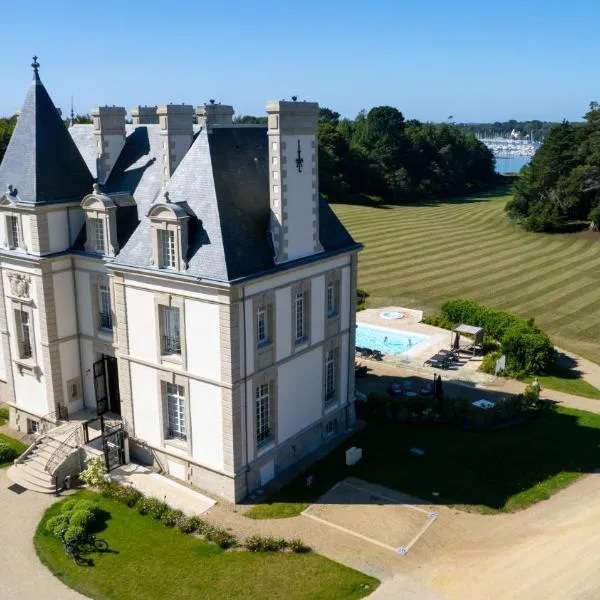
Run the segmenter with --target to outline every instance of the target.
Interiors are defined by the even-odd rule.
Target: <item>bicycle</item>
[[[65,539],[66,529],[62,529],[59,534],[59,538],[63,545],[68,556],[72,559],[75,564],[78,564],[79,557],[75,546],[72,542]]]
[[[82,535],[75,538],[74,542],[82,553],[99,552],[104,552],[108,549],[108,545],[106,541],[99,539],[92,533],[87,533]]]

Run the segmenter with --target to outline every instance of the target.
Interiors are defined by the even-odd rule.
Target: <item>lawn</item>
[[[97,537],[109,543],[109,552],[88,555],[93,561],[93,566],[76,566],[67,556],[59,540],[45,532],[45,521],[60,510],[60,503],[54,505],[46,512],[35,535],[35,547],[42,562],[68,586],[93,599],[138,600],[162,600],[166,598],[254,599],[317,600],[357,599],[365,596],[378,586],[377,580],[315,554],[271,553],[252,553],[245,551],[224,551],[216,546],[166,527],[160,522],[91,492],[79,492],[80,497],[96,499],[109,518],[97,531]]]
[[[13,448],[19,453],[19,455],[23,453],[27,448],[27,445],[25,445],[16,440],[13,439],[0,433],[0,442],[4,443]],[[10,462],[0,463],[0,468],[8,466],[14,463],[12,461],[8,461]]]
[[[574,481],[583,473],[595,471],[600,464],[600,415],[570,409],[542,412],[536,419],[517,426],[494,430],[467,431],[452,427],[403,425],[392,422],[372,421],[359,433],[271,498],[272,502],[259,505],[245,515],[254,518],[277,518],[296,515],[336,482],[350,475],[437,503],[450,504],[485,513],[506,512],[522,509],[547,498]],[[345,467],[344,450],[353,445],[363,448],[363,459],[353,467]],[[309,489],[305,486],[307,472],[313,474],[313,487]],[[425,450],[424,456],[417,456],[409,451],[412,447]]]
[[[437,312],[441,303],[449,298],[464,297],[535,320],[551,337],[555,344],[600,364],[600,297],[596,275],[600,270],[600,242],[596,239],[589,239],[570,234],[539,234],[522,231],[505,216],[504,207],[509,195],[424,202],[416,206],[375,207],[335,204],[331,206],[356,240],[366,245],[359,257],[359,286],[371,293],[370,306],[396,305]]]

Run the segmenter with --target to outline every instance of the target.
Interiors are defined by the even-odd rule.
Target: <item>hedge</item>
[[[548,371],[554,363],[555,357],[555,350],[549,337],[534,323],[533,319],[525,320],[508,313],[481,305],[472,301],[461,299],[446,301],[441,308],[443,322],[457,324],[463,323],[484,328],[484,335],[500,343],[502,352],[507,358],[505,373],[514,375],[541,374]]]

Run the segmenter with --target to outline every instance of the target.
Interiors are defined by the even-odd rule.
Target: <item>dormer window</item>
[[[118,250],[116,219],[117,204],[107,195],[100,193],[98,185],[95,183],[93,193],[85,197],[81,205],[86,215],[86,239],[85,248],[88,252],[92,252],[104,256],[113,257],[117,254]]]
[[[93,224],[92,228],[94,232],[94,250],[100,254],[104,255],[105,251],[105,242],[104,235],[105,237],[104,224],[101,218],[96,218],[92,219]]]
[[[175,232],[167,229],[158,230],[158,245],[160,268],[176,269],[175,239]]]
[[[157,201],[151,207],[147,215],[150,220],[152,228],[152,253],[151,264],[158,268],[179,271],[184,271],[187,267],[188,239],[188,232],[190,216],[189,210],[184,203],[176,203],[170,201],[168,192],[165,192],[163,201]]]

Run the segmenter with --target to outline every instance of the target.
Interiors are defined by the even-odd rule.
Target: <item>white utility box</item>
[[[346,465],[351,466],[357,463],[362,457],[362,448],[352,447],[346,450]]]

